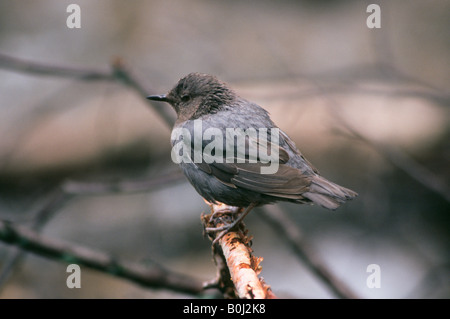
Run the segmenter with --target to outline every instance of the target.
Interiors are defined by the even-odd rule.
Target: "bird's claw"
[[[206,227],[205,230],[208,233],[215,233],[220,232],[220,233],[216,235],[214,241],[213,239],[213,244],[215,244],[226,234],[232,229],[238,225],[241,221],[240,217],[239,219],[238,217],[237,219],[230,223],[224,224],[223,226],[217,227]]]

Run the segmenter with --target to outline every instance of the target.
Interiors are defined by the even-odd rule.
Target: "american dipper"
[[[222,227],[207,228],[207,232],[223,230],[216,240],[238,224],[254,207],[280,201],[299,203],[315,203],[323,207],[334,210],[346,201],[358,196],[356,192],[331,182],[319,175],[318,170],[302,155],[288,135],[279,129],[271,119],[267,111],[258,105],[240,97],[223,82],[211,75],[196,73],[191,73],[181,79],[169,93],[162,95],[151,95],[146,99],[167,102],[176,110],[177,118],[172,133],[173,150],[177,146],[176,157],[184,174],[199,194],[210,203],[221,203],[246,209],[235,221]],[[235,134],[227,140],[230,135],[229,131]],[[180,151],[187,153],[180,157]],[[238,140],[237,145],[232,143]]]

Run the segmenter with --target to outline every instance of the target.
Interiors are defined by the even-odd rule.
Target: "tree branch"
[[[69,180],[63,183],[62,188],[67,194],[78,195],[98,195],[112,193],[130,193],[147,192],[156,188],[160,188],[163,185],[169,185],[167,184],[178,182],[185,177],[178,171],[171,173],[149,178],[132,180],[108,181],[95,181],[91,182],[87,181],[79,181]]]
[[[50,191],[45,197],[42,203],[33,209],[33,210],[27,214],[33,219],[29,224],[30,229],[39,232],[41,229],[58,209],[73,196],[65,193],[59,186]],[[0,291],[2,288],[10,276],[10,275],[17,265],[21,262],[24,255],[24,251],[18,247],[14,247],[11,253],[5,261],[2,269],[0,273]]]
[[[115,79],[112,73],[106,69],[84,68],[78,67],[58,66],[50,64],[46,64],[29,61],[17,58],[0,53],[0,68],[16,72],[21,72],[39,75],[63,77],[73,78],[83,80],[104,80],[111,81]]]
[[[298,226],[289,219],[278,206],[274,205],[262,207],[260,212],[262,217],[279,236],[282,239],[289,245],[296,255],[335,295],[341,298],[351,299],[355,299],[359,298],[347,285],[336,277],[320,259],[307,244],[304,240],[302,235],[298,228]]]
[[[43,236],[29,229],[11,224],[0,220],[0,240],[6,243],[17,246],[27,251],[38,255],[56,259],[63,262],[74,263],[110,274],[118,277],[127,279],[143,286],[157,289],[162,288],[192,295],[199,295],[204,291],[201,282],[187,275],[175,273],[159,267],[148,268],[136,263],[124,262],[118,260],[102,252],[96,251],[89,248],[51,239]]]
[[[39,63],[13,57],[0,53],[0,68],[16,72],[22,72],[33,74],[49,76],[66,77],[81,80],[95,80],[118,81],[133,89],[144,98],[150,94],[156,92],[152,92],[151,87],[145,84],[142,80],[137,78],[125,64],[121,58],[115,58],[111,63],[111,69],[100,69],[65,66],[58,66],[50,64]],[[146,100],[170,128],[175,123],[175,115],[173,111],[160,103],[153,102],[149,100]]]
[[[414,159],[398,148],[390,147],[390,146],[370,139],[366,137],[358,131],[346,120],[338,112],[331,110],[334,116],[334,118],[338,120],[340,125],[350,133],[348,135],[361,141],[373,148],[378,153],[393,164],[395,166],[407,174],[425,187],[439,195],[448,202],[450,202],[450,188],[442,179],[427,168],[416,161]],[[346,131],[340,131],[344,133]]]
[[[241,221],[236,230],[231,230],[221,238],[217,243],[213,245],[213,253],[218,269],[218,277],[216,285],[222,290],[226,297],[232,298],[261,299],[276,298],[269,287],[263,280],[258,278],[258,276],[262,269],[260,263],[263,258],[253,256],[250,242],[252,238],[247,235],[248,231]],[[211,204],[211,214],[203,215],[201,219],[205,229],[209,227],[213,228],[220,227],[229,222],[227,219],[232,219],[233,215],[242,213],[241,209],[223,204]],[[210,237],[211,241],[215,239],[215,234]]]
[[[133,89],[149,103],[159,116],[170,128],[174,126],[175,120],[175,112],[169,107],[160,103],[145,99],[151,93],[150,86],[144,83],[142,79],[138,79],[136,75],[125,65],[124,61],[120,58],[117,58],[112,62],[112,66],[114,73],[115,78]]]

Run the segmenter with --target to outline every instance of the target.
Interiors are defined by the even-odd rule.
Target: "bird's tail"
[[[312,181],[308,192],[301,194],[310,200],[315,203],[323,207],[333,210],[337,209],[340,205],[344,203],[348,200],[355,198],[358,194],[351,190],[331,182],[324,178],[316,174],[312,179]]]

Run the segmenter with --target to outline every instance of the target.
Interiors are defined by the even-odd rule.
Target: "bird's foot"
[[[213,244],[215,244],[226,234],[241,222],[241,219],[239,218],[230,223],[222,225],[224,226],[216,227],[208,227],[204,230],[209,233],[213,233],[220,232],[220,233],[216,235],[214,241],[213,239]]]
[[[213,223],[213,222],[217,215],[233,215],[239,213],[240,209],[239,207],[229,206],[227,206],[223,205],[225,206],[214,210],[211,214],[209,221],[209,223]]]
[[[217,243],[221,238],[231,230],[240,224],[248,213],[253,209],[255,205],[250,205],[246,210],[238,215],[239,212],[241,212],[241,208],[229,206],[215,210],[210,218],[210,223],[214,222],[214,219],[220,218],[220,222],[224,225],[217,227],[206,227],[205,230],[208,233],[215,233],[220,232],[215,237],[213,241],[213,245]],[[233,222],[225,221],[225,215],[230,219],[230,218],[235,220],[231,221]],[[217,213],[222,213],[217,217],[213,215],[219,215]],[[239,216],[235,219],[234,216]]]

